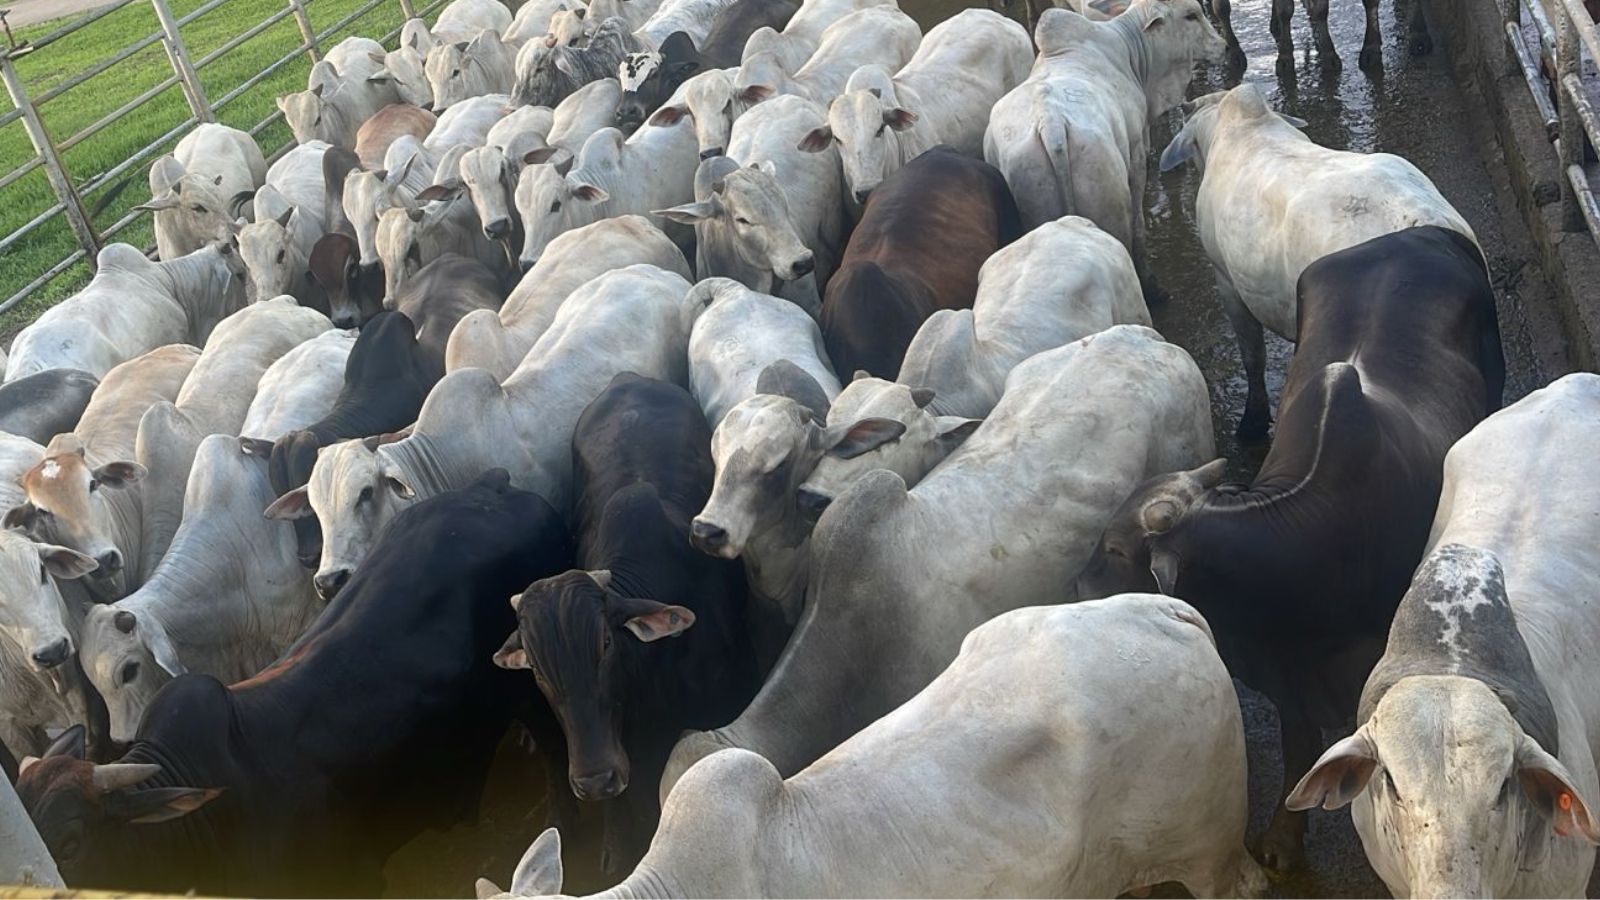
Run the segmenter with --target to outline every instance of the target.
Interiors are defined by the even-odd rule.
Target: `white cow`
[[[342,209],[356,236],[360,265],[372,269],[378,266],[376,235],[379,218],[387,209],[410,206],[414,203],[416,194],[432,184],[432,172],[427,157],[413,137],[405,136],[395,141],[389,148],[390,159],[405,155],[406,163],[377,172],[352,170],[346,175],[341,198]]]
[[[1443,490],[1425,558],[1397,612],[1386,650],[1363,690],[1355,733],[1331,747],[1287,798],[1290,809],[1350,807],[1368,859],[1395,896],[1584,897],[1600,841],[1598,757],[1600,750],[1600,622],[1592,601],[1600,593],[1600,483],[1594,478],[1593,449],[1600,440],[1600,376],[1574,373],[1493,415],[1456,443],[1445,459]]]
[[[195,347],[179,344],[162,347],[115,367],[98,385],[74,432],[54,437],[42,459],[20,480],[27,500],[10,509],[4,519],[5,528],[22,527],[39,533],[48,541],[69,547],[96,560],[100,568],[85,585],[99,600],[114,601],[142,582],[156,554],[144,552],[142,491],[137,485],[147,472],[137,457],[137,436],[141,419],[150,407],[174,400],[202,352]]]
[[[241,212],[241,196],[253,193],[268,176],[267,164],[255,140],[247,133],[221,124],[203,123],[180,140],[173,153],[159,158],[148,172],[152,200],[135,208],[152,212],[159,259],[171,261],[231,235],[231,224]]]
[[[305,492],[285,494],[276,513],[292,518],[315,512],[324,534],[322,561],[316,579],[330,591],[342,585],[370,550],[377,535],[398,510],[415,501],[472,481],[490,468],[507,468],[516,486],[537,492],[561,511],[572,502],[571,436],[579,415],[617,373],[627,371],[684,385],[688,336],[698,309],[688,301],[689,284],[679,275],[650,265],[633,265],[607,273],[585,284],[562,304],[553,323],[504,385],[491,373],[473,367],[448,373],[431,391],[408,438],[361,453],[358,442],[322,449]]]
[[[768,757],[783,775],[793,774],[924,687],[953,658],[966,631],[1003,612],[1025,605],[1074,600],[1074,581],[1121,501],[1151,474],[1212,458],[1213,439],[1206,382],[1189,354],[1142,326],[1119,326],[1024,361],[1009,375],[1005,395],[981,428],[912,490],[892,471],[870,472],[830,505],[813,534],[811,576],[799,625],[760,693],[741,716],[725,728],[688,735],[675,747],[662,782],[663,797],[689,765],[723,747],[744,747]],[[821,446],[848,444],[849,426],[812,424]]]
[[[403,45],[380,55],[374,54],[374,61],[381,61],[381,70],[368,78],[377,81],[388,81],[396,91],[400,103],[409,104],[425,109],[432,109],[434,105],[433,89],[426,74],[426,56],[411,46]]]
[[[732,5],[736,0],[664,0],[652,16],[634,31],[634,36],[649,49],[659,48],[664,40],[674,32],[683,31],[697,47],[704,43],[718,14]]]
[[[1041,53],[1031,75],[994,106],[984,141],[983,157],[1004,174],[1028,229],[1072,213],[1088,218],[1128,246],[1148,295],[1158,290],[1145,260],[1143,207],[1149,122],[1181,103],[1198,60],[1220,58],[1225,47],[1197,0],[1134,0],[1125,12],[1111,20],[1096,23],[1066,9],[1045,9],[1034,34]]]
[[[1414,226],[1437,225],[1476,239],[1469,225],[1419,169],[1404,158],[1385,153],[1365,154],[1320,147],[1298,130],[1305,123],[1273,113],[1257,86],[1247,85],[1198,99],[1188,121],[1161,156],[1163,171],[1193,159],[1204,171],[1196,199],[1196,228],[1215,270],[1218,295],[1237,336],[1250,391],[1239,429],[1241,436],[1264,438],[1269,420],[1262,326],[1292,341],[1297,337],[1296,286],[1303,270],[1315,260],[1380,236]]]
[[[428,54],[425,61],[425,70],[433,96],[434,110],[447,110],[465,99],[491,94],[509,95],[514,83],[515,50],[503,43],[498,33],[487,28],[469,42],[438,44]]]
[[[655,111],[647,121],[650,126],[663,127],[675,125],[686,117],[692,121],[700,156],[704,158],[725,153],[730,141],[732,124],[753,105],[739,98],[734,86],[737,68],[705,70],[686,80],[668,101]],[[757,34],[770,30],[763,27]]]
[[[1026,78],[1033,61],[1032,43],[1026,31],[1015,22],[989,9],[968,9],[930,29],[910,61],[889,79],[887,69],[873,65],[853,72],[843,92],[828,107],[828,127],[810,144],[819,151],[836,142],[840,149],[845,177],[858,201],[909,160],[942,143],[970,156],[982,157],[984,133],[994,104]]]
[[[696,320],[689,344],[689,375],[691,391],[701,406],[712,429],[716,430],[733,408],[755,394],[761,372],[780,359],[787,359],[813,378],[830,401],[840,393],[840,386],[828,360],[817,322],[789,302],[750,289],[730,278],[709,278],[695,285],[690,298],[705,308]]]
[[[523,44],[530,40],[541,38],[549,32],[550,18],[558,12],[588,9],[583,0],[528,0],[515,13],[511,24],[502,35],[506,43]]]
[[[298,143],[321,140],[340,148],[353,149],[360,125],[385,106],[400,101],[399,91],[391,80],[378,77],[384,66],[373,58],[386,54],[382,45],[370,39],[352,36],[340,42],[325,59],[313,66],[306,91],[280,96],[276,101]]]
[[[809,310],[820,309],[821,298],[816,286],[825,283],[835,270],[846,239],[847,221],[837,154],[830,145],[818,153],[803,152],[799,146],[807,134],[825,124],[825,111],[812,101],[796,96],[781,96],[753,108],[734,124],[727,155],[741,167],[713,180],[711,192],[701,200],[658,212],[673,221],[696,226],[698,273],[732,277],[755,290],[772,294],[778,281],[791,282],[810,277],[801,296],[801,285],[785,286]]]
[[[1040,226],[991,256],[980,270],[976,298],[971,309],[937,311],[922,325],[908,348],[898,376],[899,383],[933,390],[931,414],[984,418],[1001,397],[1007,375],[1014,366],[1030,356],[1119,324],[1151,325],[1130,255],[1120,242],[1081,217],[1070,216]]]
[[[113,367],[163,345],[174,343],[203,344],[219,321],[245,305],[245,266],[231,243],[221,241],[174,260],[154,263],[129,244],[112,244],[99,251],[95,276],[81,291],[49,309],[16,336],[7,363],[6,382],[54,368],[78,369],[103,378]]]
[[[302,429],[321,420],[328,414],[344,385],[345,368],[357,337],[355,330],[327,330],[295,347],[272,363],[263,374],[239,432],[241,436],[274,442],[290,432]]]
[[[85,672],[108,704],[112,740],[131,742],[150,700],[172,677],[190,671],[208,674],[228,684],[248,678],[274,662],[323,609],[297,556],[293,524],[268,520],[260,512],[276,498],[266,471],[270,445],[219,434],[207,437],[199,446],[186,493],[182,520],[168,552],[142,588],[114,604],[91,607],[83,625],[80,657]]]
[[[799,69],[792,72],[785,69],[779,53],[747,54],[734,80],[734,88],[739,99],[752,105],[780,94],[800,94],[826,108],[845,88],[852,73],[862,66],[877,65],[893,72],[906,65],[916,52],[922,38],[921,28],[895,5],[864,8],[841,18],[824,30],[815,51]]]
[[[36,542],[16,531],[0,529],[0,744],[16,758],[42,753],[48,744],[45,727],[58,728],[89,721],[84,686],[71,663],[81,614],[63,599],[56,579],[78,579],[97,568],[94,560],[69,548]]]
[[[595,0],[589,5],[586,17],[587,21],[598,24],[609,18],[615,17],[623,20],[627,32],[631,33],[640,27],[658,11],[662,4],[662,0]]]
[[[629,214],[638,215],[692,201],[696,154],[693,130],[680,126],[660,127],[646,124],[625,140],[620,130],[606,127],[589,136],[572,168],[563,173],[558,165],[532,165],[523,170],[516,191],[517,208],[523,219],[525,240],[520,257],[524,269],[533,265],[556,236],[601,219]]]
[[[266,182],[255,194],[253,222],[238,229],[239,250],[250,276],[248,295],[251,300],[265,299],[288,293],[304,304],[326,302],[325,292],[309,274],[309,259],[312,248],[325,231],[327,194],[322,169],[324,155],[332,147],[321,140],[295,146],[268,170]]]
[[[509,95],[502,92],[473,96],[453,104],[441,114],[434,128],[423,141],[423,145],[431,154],[435,161],[442,159],[449,150],[458,146],[472,147],[485,145],[490,130],[517,107]]]
[[[384,270],[386,298],[399,298],[405,285],[424,266],[448,253],[454,253],[481,262],[493,271],[503,274],[509,267],[505,250],[486,236],[480,227],[470,199],[457,191],[449,191],[451,197],[421,206],[387,209],[380,218],[375,240],[379,258]],[[426,191],[418,196],[418,200],[431,200],[436,195]]]
[[[1155,595],[1128,594],[1084,603],[1016,609],[967,633],[952,664],[920,693],[787,780],[769,762],[748,750],[727,749],[695,765],[665,803],[657,836],[635,872],[606,896],[816,896],[1109,897],[1164,881],[1179,881],[1195,897],[1255,897],[1265,886],[1265,877],[1243,846],[1247,811],[1245,740],[1236,694],[1204,618],[1182,601]],[[559,833],[550,828],[528,849],[514,876],[512,894],[555,894],[562,888]],[[479,880],[479,896],[494,894],[493,884]]]
[[[446,371],[474,367],[488,370],[499,381],[508,378],[555,319],[563,302],[584,284],[612,270],[639,264],[650,264],[689,280],[693,277],[681,250],[643,216],[626,215],[598,221],[555,237],[536,263],[522,278],[498,312],[491,310],[472,311],[462,318],[450,336],[446,352]]]
[[[501,35],[512,25],[513,17],[509,9],[498,0],[452,0],[439,14],[433,26],[434,33],[455,33],[470,38],[485,30],[492,30]]]

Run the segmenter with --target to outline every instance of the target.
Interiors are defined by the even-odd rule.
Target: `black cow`
[[[71,369],[49,369],[0,385],[0,431],[26,438],[40,444],[47,444],[57,435],[74,430],[99,382],[95,376],[87,372]]]
[[[384,275],[381,263],[366,268],[359,263],[359,250],[356,237],[340,232],[331,232],[324,235],[314,244],[308,260],[308,265],[313,281],[325,291],[334,326],[340,328],[359,327],[383,309]]]
[[[618,77],[622,89],[615,115],[616,127],[624,133],[632,133],[690,77],[702,69],[702,59],[691,38],[684,32],[678,31],[668,35],[658,50],[631,53],[623,58],[618,68]]]
[[[1237,677],[1267,694],[1280,711],[1287,786],[1314,763],[1321,750],[1320,727],[1342,727],[1353,713],[1367,674],[1382,651],[1392,618],[1423,552],[1440,494],[1444,456],[1455,441],[1500,405],[1505,374],[1493,294],[1479,249],[1459,232],[1423,226],[1390,234],[1322,258],[1307,268],[1298,282],[1298,347],[1286,381],[1275,442],[1251,485],[1219,485],[1224,461],[1155,478],[1139,487],[1116,513],[1078,584],[1083,598],[1157,589],[1195,604],[1213,627],[1223,658]],[[1285,869],[1301,861],[1305,817],[1279,808],[1262,848],[1269,864]]]
[[[896,379],[907,348],[924,321],[936,310],[970,308],[976,296],[978,273],[987,257],[1024,233],[1017,207],[1001,173],[986,163],[963,155],[943,144],[916,157],[873,189],[838,267],[826,286],[821,316],[825,346],[838,373],[862,371],[890,380]],[[820,129],[808,136],[802,148],[811,148]]]
[[[96,766],[69,752],[47,757],[22,773],[17,790],[69,883],[86,887],[259,896],[378,896],[386,857],[425,828],[449,826],[474,814],[496,746],[527,699],[523,680],[496,668],[490,659],[516,621],[506,599],[531,581],[571,566],[570,541],[561,517],[540,496],[511,488],[505,471],[494,470],[467,489],[440,494],[407,510],[386,531],[366,564],[283,659],[252,679],[227,687],[204,675],[180,675],[156,696],[128,752],[116,764]]]
[[[756,692],[758,680],[744,619],[745,589],[742,565],[696,552],[689,544],[690,521],[709,497],[714,475],[709,428],[697,402],[679,386],[622,372],[582,414],[572,439],[579,496],[575,509],[580,564],[589,571],[574,571],[533,583],[517,601],[517,627],[494,660],[508,669],[529,668],[565,731],[571,790],[581,800],[608,800],[604,859],[607,871],[626,871],[642,854],[659,815],[658,784],[672,746],[683,730],[715,727],[733,720]]]
[[[753,33],[765,26],[781,32],[801,6],[799,0],[736,0],[716,16],[706,37],[698,48],[702,68],[727,68],[740,66],[747,42]]]

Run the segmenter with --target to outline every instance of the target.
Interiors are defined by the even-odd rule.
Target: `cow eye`
[[[745,226],[751,226],[755,223],[745,217],[740,216],[735,218],[737,224]]]
[[[120,680],[120,684],[125,686],[133,682],[138,677],[140,665],[138,661],[129,661],[122,667]]]
[[[96,491],[100,485],[98,479],[91,478],[88,484],[88,491],[92,493]]]
[[[284,262],[286,254],[286,250],[279,250],[276,256],[276,262],[280,263]]]
[[[1497,797],[1496,802],[1496,807],[1504,807],[1508,802],[1511,796],[1513,788],[1513,777],[1509,774],[1503,782]]]
[[[357,505],[368,503],[372,500],[374,493],[372,487],[369,485],[362,488],[357,500]]]
[[[561,207],[561,202],[558,198],[558,200],[553,201],[549,209],[549,213],[555,213],[559,211]]]
[[[208,208],[203,205],[199,204],[195,204],[191,207],[193,211],[199,213],[204,214],[208,212]]]
[[[883,135],[887,127],[887,123],[881,124],[876,133],[878,135]]]
[[[1403,799],[1398,791],[1388,770],[1384,768],[1384,780],[1387,791],[1392,795],[1396,802],[1403,802]]]
[[[1107,555],[1123,560],[1127,560],[1128,556],[1119,546],[1112,544],[1106,544],[1104,548]]]
[[[1198,13],[1189,13],[1185,18],[1189,21],[1198,21],[1200,17]]]
[[[452,70],[451,77],[459,77],[460,73],[460,69]]]

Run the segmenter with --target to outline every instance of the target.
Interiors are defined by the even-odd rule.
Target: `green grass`
[[[69,36],[17,59],[15,65],[30,96],[36,96],[160,29],[153,8],[148,2],[134,2]],[[173,74],[161,44],[157,43],[42,105],[40,118],[57,144]],[[64,164],[77,187],[123,161],[190,117],[181,89],[175,84],[109,127],[64,152]],[[293,17],[287,17],[198,71],[206,96],[215,101],[298,46],[303,41]],[[4,300],[79,247],[64,217],[58,215],[0,255],[0,301]],[[194,62],[284,7],[286,0],[231,0],[180,28]],[[247,131],[275,111],[274,97],[303,88],[311,62],[303,55],[216,111],[218,121]],[[56,202],[42,168],[0,190],[0,236],[8,235]],[[49,306],[79,289],[89,279],[89,267],[83,262],[62,273],[0,318],[0,334],[9,335]],[[123,175],[133,182],[93,218],[101,231],[148,198],[147,165],[169,144]],[[378,38],[403,22],[398,0],[387,0],[322,43],[324,50],[349,33]],[[35,155],[21,120],[0,128],[0,176]],[[361,6],[364,0],[304,0],[314,28],[322,32]],[[154,241],[147,216],[110,239],[144,247]],[[291,139],[287,126],[279,120],[257,136],[267,155]],[[18,41],[38,39],[69,21],[65,19],[17,29]],[[168,0],[175,18],[201,7],[204,0]],[[107,188],[84,198],[91,209],[106,196]]]

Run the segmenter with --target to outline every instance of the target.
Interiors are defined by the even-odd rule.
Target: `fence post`
[[[413,0],[398,0],[406,21],[416,17],[416,12],[414,7]]]
[[[322,58],[316,34],[302,0],[287,0],[293,13],[307,48],[307,53],[313,64],[317,63]]]
[[[1554,86],[1560,126],[1559,155],[1563,227],[1568,232],[1585,230],[1586,224],[1578,198],[1568,173],[1573,165],[1581,166],[1584,159],[1586,133],[1574,103],[1563,87],[1568,74],[1577,77],[1581,56],[1577,31],[1564,4],[1558,3],[1553,5],[1557,16],[1556,27],[1557,32]]]
[[[150,0],[164,32],[163,43],[173,70],[179,80],[192,113],[200,122],[216,122],[215,116],[205,95],[197,73],[192,64],[177,23],[164,0]]]
[[[10,51],[0,51],[0,74],[14,107],[20,111],[25,128],[36,153],[42,158],[47,178],[53,190],[64,209],[64,214],[80,245],[85,251],[91,270],[95,268],[100,239],[81,200],[73,186],[68,172],[33,103],[27,95],[22,81],[15,69]]]

